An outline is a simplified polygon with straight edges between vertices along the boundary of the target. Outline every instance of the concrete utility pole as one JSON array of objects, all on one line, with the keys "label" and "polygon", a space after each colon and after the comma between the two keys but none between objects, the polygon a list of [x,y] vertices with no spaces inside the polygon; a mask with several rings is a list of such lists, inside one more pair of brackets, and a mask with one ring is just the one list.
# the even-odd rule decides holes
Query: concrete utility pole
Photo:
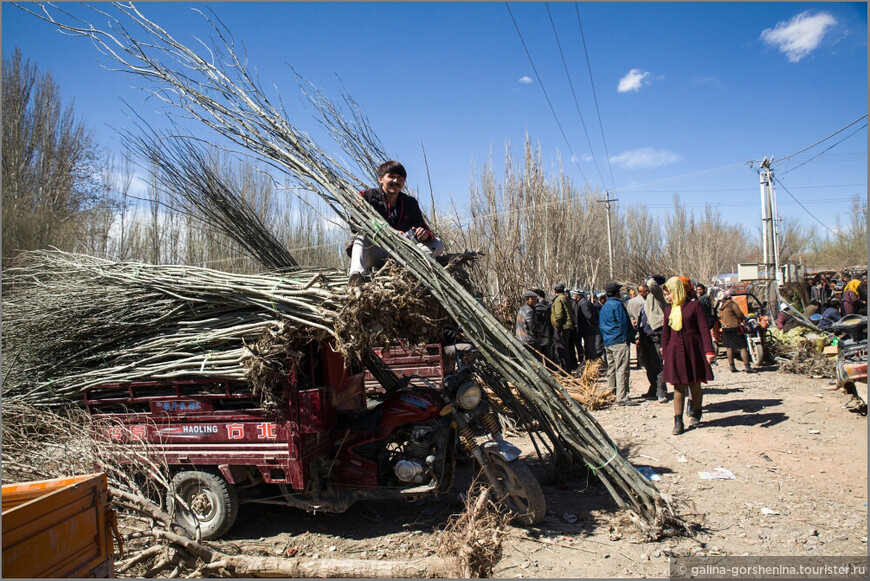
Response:
[{"label": "concrete utility pole", "polygon": [[762,227],[763,261],[767,278],[776,279],[779,271],[778,239],[777,230],[775,223],[777,210],[776,205],[773,170],[770,166],[773,160],[773,156],[769,159],[765,157],[762,162],[759,170],[761,193]]},{"label": "concrete utility pole", "polygon": [[611,225],[611,217],[610,213],[611,207],[610,202],[617,202],[617,198],[610,198],[610,192],[606,189],[606,200],[597,200],[600,202],[604,202],[607,213],[607,219],[606,223],[608,239],[609,263],[609,273],[610,281],[613,281],[613,251]]},{"label": "concrete utility pole", "polygon": [[767,295],[768,309],[775,314],[778,310],[778,280],[780,276],[779,268],[778,235],[776,226],[777,212],[774,185],[774,177],[771,165],[773,157],[769,159],[765,157],[762,162],[759,170],[761,193],[763,261],[764,263]]}]

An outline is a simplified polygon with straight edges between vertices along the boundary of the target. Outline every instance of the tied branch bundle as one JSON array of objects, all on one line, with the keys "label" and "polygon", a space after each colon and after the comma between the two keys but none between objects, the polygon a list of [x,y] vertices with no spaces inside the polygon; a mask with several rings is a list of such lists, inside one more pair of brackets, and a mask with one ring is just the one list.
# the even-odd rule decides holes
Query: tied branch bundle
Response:
[{"label": "tied branch bundle", "polygon": [[[410,283],[408,275],[392,265],[361,289],[346,289],[346,273],[334,270],[308,270],[243,276],[204,268],[121,263],[55,251],[24,252],[19,265],[4,272],[3,399],[50,405],[79,398],[86,388],[103,383],[202,376],[248,379],[267,401],[288,357],[294,357],[294,343],[332,338],[342,352],[358,362],[371,342],[418,341],[433,335],[434,323],[445,316],[424,287]],[[364,328],[378,320],[389,321],[375,337],[365,333]],[[390,304],[410,307],[399,310],[386,308]]]}]

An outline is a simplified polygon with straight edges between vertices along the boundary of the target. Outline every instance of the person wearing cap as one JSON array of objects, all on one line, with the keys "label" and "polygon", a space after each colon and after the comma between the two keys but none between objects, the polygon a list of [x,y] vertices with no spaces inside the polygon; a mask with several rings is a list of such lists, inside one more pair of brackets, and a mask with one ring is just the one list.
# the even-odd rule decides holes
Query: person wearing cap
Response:
[{"label": "person wearing cap", "polygon": [[[647,288],[643,285],[638,285],[636,293],[633,288],[629,290],[630,299],[626,302],[626,307],[633,326],[638,330],[638,324],[640,313],[644,303],[644,296],[641,290]],[[641,368],[643,364],[642,350],[636,348],[637,369]]]},{"label": "person wearing cap", "polygon": [[553,301],[550,319],[553,329],[553,358],[556,364],[564,371],[570,373],[573,369],[572,359],[569,352],[572,347],[572,336],[574,324],[573,317],[573,310],[570,303],[570,299],[565,295],[565,285],[557,282],[554,286],[555,297]]},{"label": "person wearing cap", "polygon": [[529,348],[535,349],[539,347],[540,342],[537,330],[537,322],[535,312],[535,307],[538,302],[538,295],[532,291],[525,291],[522,296],[523,300],[523,304],[518,311],[516,316],[515,335],[519,341]]},{"label": "person wearing cap", "polygon": [[775,319],[775,324],[778,330],[786,333],[798,325],[798,323],[794,316],[790,312],[790,305],[785,302],[781,302],[779,306],[779,311]]},{"label": "person wearing cap", "polygon": [[[433,235],[423,216],[416,199],[402,192],[408,174],[402,164],[397,161],[387,161],[378,167],[377,173],[380,186],[362,191],[360,195],[379,213],[396,234],[405,236],[416,243],[421,250],[435,258],[443,252],[443,243]],[[367,271],[388,257],[387,252],[380,247],[375,245],[365,236],[357,234],[347,249],[351,258],[349,273],[349,283],[353,285],[361,284]]]},{"label": "person wearing cap", "polygon": [[[597,318],[600,318],[600,313],[602,308],[606,302],[607,298],[606,292],[602,291],[595,294],[595,299],[592,304]],[[598,332],[595,338],[595,348],[598,356],[603,358],[606,365],[607,356],[599,326]]]},{"label": "person wearing cap", "polygon": [[[584,357],[586,361],[591,361],[601,356],[597,347],[598,342],[596,338],[600,336],[598,325],[598,312],[595,308],[591,296],[581,292],[581,296],[578,307],[581,316],[577,325],[577,327],[583,339],[584,353]],[[603,352],[603,345],[601,349]]]},{"label": "person wearing cap", "polygon": [[552,368],[552,342],[553,332],[552,325],[550,321],[551,309],[551,303],[547,300],[545,290],[538,288],[532,289],[538,296],[538,302],[535,306],[535,312],[537,324],[536,330],[540,342],[538,350],[546,357],[548,368]]},{"label": "person wearing cap", "polygon": [[604,287],[607,299],[599,314],[599,326],[607,357],[607,369],[608,387],[616,390],[616,403],[620,405],[631,405],[629,397],[629,360],[630,356],[629,345],[634,342],[635,330],[631,323],[629,315],[620,296],[621,285],[612,281]]},{"label": "person wearing cap", "polygon": [[584,360],[583,335],[581,329],[582,324],[581,319],[583,316],[580,304],[584,294],[578,289],[571,290],[572,303],[571,303],[574,322],[572,351],[578,370]]}]

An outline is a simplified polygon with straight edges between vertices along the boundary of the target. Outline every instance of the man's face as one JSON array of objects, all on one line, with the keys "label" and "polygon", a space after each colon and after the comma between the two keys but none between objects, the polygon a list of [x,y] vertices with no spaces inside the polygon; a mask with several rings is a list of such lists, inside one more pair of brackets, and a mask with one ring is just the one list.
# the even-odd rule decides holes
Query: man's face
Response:
[{"label": "man's face", "polygon": [[647,298],[645,297],[649,294],[649,290],[645,287],[638,287],[638,294],[643,298]]},{"label": "man's face", "polygon": [[538,302],[538,297],[530,297],[526,299],[526,303],[531,306],[535,306]]},{"label": "man's face", "polygon": [[702,287],[696,287],[696,293],[698,296],[702,296],[705,292],[704,288]]},{"label": "man's face", "polygon": [[581,298],[580,295],[576,294],[575,293],[572,297],[574,301],[575,302],[579,302]]},{"label": "man's face", "polygon": [[389,173],[378,179],[384,192],[391,195],[398,195],[402,190],[405,184],[405,177],[395,173]]}]

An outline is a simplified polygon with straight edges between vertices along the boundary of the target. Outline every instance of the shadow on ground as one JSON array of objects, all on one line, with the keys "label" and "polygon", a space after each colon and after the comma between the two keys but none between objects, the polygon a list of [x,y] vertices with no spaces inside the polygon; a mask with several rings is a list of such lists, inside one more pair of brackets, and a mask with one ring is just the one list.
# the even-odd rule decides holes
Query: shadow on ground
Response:
[{"label": "shadow on ground", "polygon": [[[464,505],[464,496],[474,476],[471,462],[458,465],[454,488],[443,496],[411,502],[359,501],[343,513],[312,513],[286,506],[251,503],[242,504],[237,522],[222,540],[230,542],[247,542],[284,535],[292,537],[309,533],[350,541],[372,539],[396,533],[417,531],[431,533],[444,529],[452,515],[462,512]],[[532,537],[579,536],[590,536],[611,520],[620,509],[610,494],[587,466],[560,467],[558,482],[547,479],[550,467],[532,456],[524,459],[541,483],[547,503],[547,517],[539,525],[526,528],[527,534]],[[625,447],[620,453],[630,455],[630,447]]]},{"label": "shadow on ground", "polygon": [[[768,408],[779,406],[783,403],[782,399],[744,399],[718,402],[704,405],[704,416],[703,427],[757,426],[766,428],[780,423],[788,419],[787,415],[781,412],[773,412],[759,413]],[[728,414],[723,417],[711,418],[709,414]]]}]

